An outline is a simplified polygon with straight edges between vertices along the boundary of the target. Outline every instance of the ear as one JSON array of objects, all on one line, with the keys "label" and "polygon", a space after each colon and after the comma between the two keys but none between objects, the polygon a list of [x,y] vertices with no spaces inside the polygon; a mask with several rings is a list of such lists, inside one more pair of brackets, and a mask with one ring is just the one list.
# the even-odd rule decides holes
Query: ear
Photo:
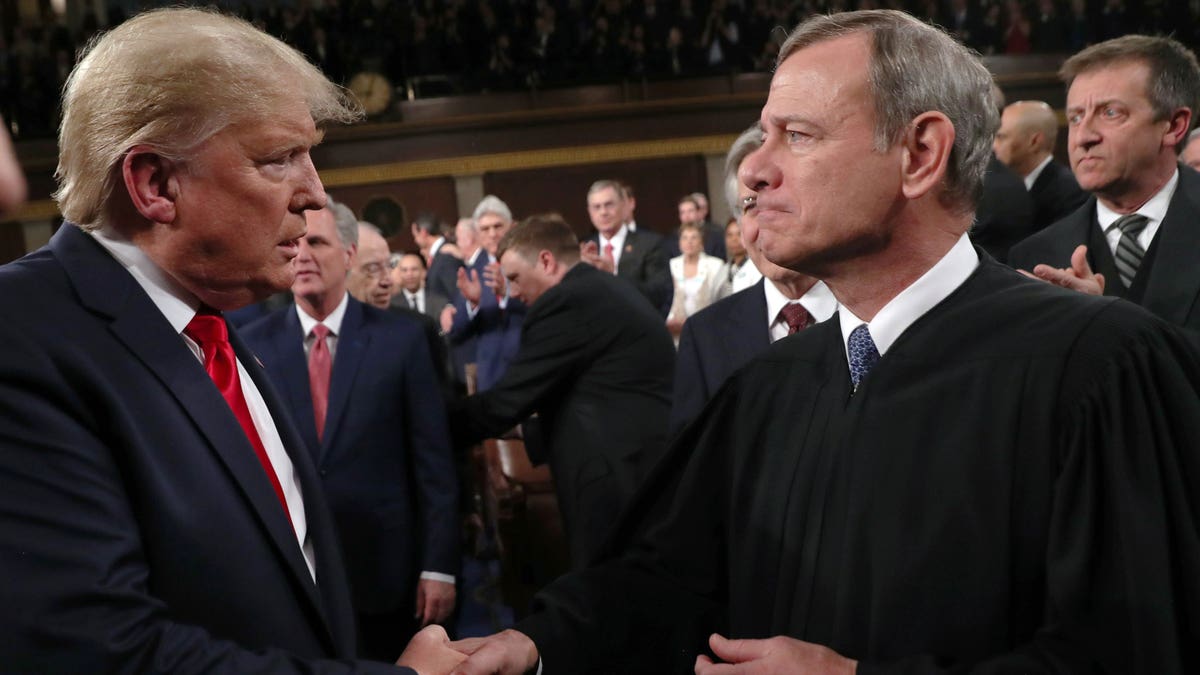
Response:
[{"label": "ear", "polygon": [[132,148],[125,155],[121,165],[122,177],[134,208],[145,218],[156,223],[172,223],[176,216],[176,201],[179,195],[178,165],[147,146],[138,145]]},{"label": "ear", "polygon": [[548,250],[541,250],[538,255],[538,264],[547,274],[553,274],[557,268],[557,260],[553,254]]},{"label": "ear", "polygon": [[1035,149],[1041,147],[1044,139],[1044,134],[1039,131],[1033,133],[1029,136],[1028,145],[1030,149]]},{"label": "ear", "polygon": [[348,270],[353,267],[357,252],[357,244],[351,244],[345,248],[346,264],[347,271]]},{"label": "ear", "polygon": [[930,111],[917,116],[910,124],[902,140],[902,189],[905,196],[912,201],[936,190],[945,178],[956,133],[950,120],[940,112]]},{"label": "ear", "polygon": [[1184,107],[1176,109],[1167,119],[1168,126],[1164,136],[1164,145],[1173,148],[1177,148],[1182,144],[1188,133],[1190,127],[1191,117],[1191,109]]}]

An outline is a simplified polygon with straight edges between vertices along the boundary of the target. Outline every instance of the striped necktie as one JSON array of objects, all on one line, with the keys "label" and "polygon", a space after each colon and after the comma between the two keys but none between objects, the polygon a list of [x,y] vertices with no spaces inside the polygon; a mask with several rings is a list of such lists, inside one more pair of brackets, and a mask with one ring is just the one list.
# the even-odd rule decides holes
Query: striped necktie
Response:
[{"label": "striped necktie", "polygon": [[1115,263],[1122,282],[1126,288],[1131,287],[1146,251],[1138,241],[1138,236],[1148,223],[1148,217],[1136,213],[1122,216],[1109,226],[1109,230],[1119,229],[1121,233],[1114,255]]}]

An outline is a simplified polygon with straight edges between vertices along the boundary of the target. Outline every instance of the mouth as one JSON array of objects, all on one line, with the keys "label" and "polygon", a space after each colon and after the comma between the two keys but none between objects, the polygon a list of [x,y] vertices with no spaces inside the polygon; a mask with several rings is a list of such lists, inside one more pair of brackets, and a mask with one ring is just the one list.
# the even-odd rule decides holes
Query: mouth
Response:
[{"label": "mouth", "polygon": [[286,240],[279,243],[278,246],[289,260],[294,258],[298,255],[299,249],[299,236],[297,238]]}]

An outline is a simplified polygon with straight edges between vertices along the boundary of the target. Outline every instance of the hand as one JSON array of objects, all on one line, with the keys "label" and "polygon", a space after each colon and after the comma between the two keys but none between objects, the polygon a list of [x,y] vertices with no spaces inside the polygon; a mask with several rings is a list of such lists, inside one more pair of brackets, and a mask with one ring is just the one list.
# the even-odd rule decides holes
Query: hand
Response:
[{"label": "hand", "polygon": [[611,261],[607,258],[600,256],[598,245],[595,241],[586,241],[580,245],[581,256],[581,260],[599,269],[608,273],[613,273],[613,266]]},{"label": "hand", "polygon": [[730,640],[714,633],[709,640],[710,649],[725,663],[715,663],[707,656],[702,654],[696,658],[695,675],[766,675],[772,673],[803,673],[807,675],[852,675],[856,672],[857,662],[846,658],[826,647],[782,636],[765,639]]},{"label": "hand", "polygon": [[478,273],[474,270],[469,270],[465,268],[459,268],[457,274],[457,287],[459,291],[468,302],[475,306],[479,305],[482,291],[482,287]]},{"label": "hand", "polygon": [[441,312],[439,318],[440,326],[443,334],[449,334],[453,325],[453,319],[457,312],[456,308],[452,305],[447,305]]},{"label": "hand", "polygon": [[506,281],[501,271],[499,263],[489,263],[485,268],[483,272],[483,281],[494,293],[498,300],[506,296]]},{"label": "hand", "polygon": [[430,626],[423,629],[413,637],[397,661],[395,665],[411,668],[421,675],[446,675],[465,659],[464,655],[453,648],[444,629],[439,626]]},{"label": "hand", "polygon": [[1086,245],[1081,245],[1076,248],[1071,257],[1071,268],[1060,269],[1044,264],[1036,265],[1031,273],[1024,270],[1019,270],[1026,276],[1044,281],[1086,294],[1097,295],[1102,295],[1105,287],[1105,279],[1103,274],[1093,273],[1086,259],[1087,249]]},{"label": "hand", "polygon": [[431,579],[419,579],[416,594],[416,611],[413,617],[420,620],[421,627],[444,622],[454,609],[456,598],[456,590],[454,584]]},{"label": "hand", "polygon": [[672,314],[666,319],[666,326],[669,332],[673,337],[677,337],[681,334],[682,328],[686,319],[681,319],[677,318]]},{"label": "hand", "polygon": [[470,638],[450,643],[451,648],[469,656],[451,675],[521,675],[537,666],[539,657],[536,646],[530,638],[522,633],[511,629],[485,638]]}]

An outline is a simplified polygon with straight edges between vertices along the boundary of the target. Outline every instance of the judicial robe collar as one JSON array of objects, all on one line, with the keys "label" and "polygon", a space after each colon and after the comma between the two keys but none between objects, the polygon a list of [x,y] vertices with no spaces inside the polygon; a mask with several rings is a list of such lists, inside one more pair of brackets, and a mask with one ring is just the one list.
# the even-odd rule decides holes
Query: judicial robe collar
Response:
[{"label": "judicial robe collar", "polygon": [[862,324],[866,324],[880,356],[885,355],[889,348],[913,323],[956,290],[979,266],[979,257],[965,232],[951,249],[930,269],[881,308],[869,323],[855,316],[846,306],[840,306],[838,313],[842,335],[842,344],[849,362],[848,340],[852,331]]}]

